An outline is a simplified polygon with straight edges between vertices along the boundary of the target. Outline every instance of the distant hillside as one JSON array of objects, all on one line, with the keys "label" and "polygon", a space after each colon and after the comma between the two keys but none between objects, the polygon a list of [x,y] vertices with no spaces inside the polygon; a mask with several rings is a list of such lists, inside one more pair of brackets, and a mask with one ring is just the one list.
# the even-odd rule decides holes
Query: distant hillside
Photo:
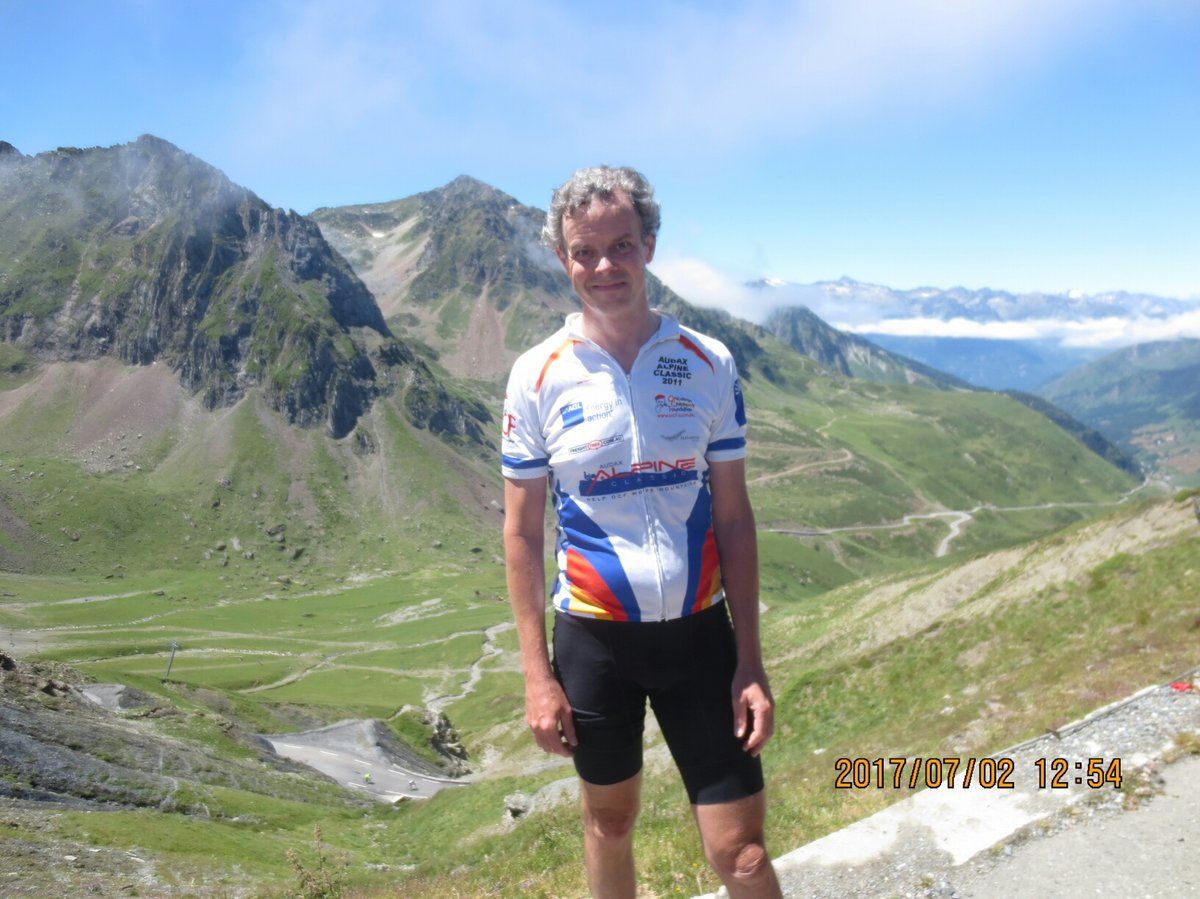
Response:
[{"label": "distant hillside", "polygon": [[349,431],[377,389],[375,365],[366,346],[385,347],[390,359],[411,358],[411,351],[391,338],[372,296],[306,217],[271,207],[206,163],[155,137],[143,136],[133,143],[109,148],[61,149],[28,158],[11,149],[0,154],[0,337],[40,360],[86,360],[111,355],[133,365],[163,361],[211,408],[236,401],[250,386],[261,385],[270,404],[296,424],[324,423],[338,436]]},{"label": "distant hillside", "polygon": [[919,384],[943,389],[969,389],[970,385],[960,379],[917,361],[889,351],[862,337],[835,329],[809,309],[800,305],[773,310],[765,324],[766,329],[797,351],[814,358],[827,368],[847,376],[882,382]]},{"label": "distant hillside", "polygon": [[1024,405],[1042,414],[1070,433],[1093,452],[1125,471],[1136,476],[1141,474],[1141,467],[1137,462],[1097,431],[1080,422],[1060,408],[1040,397],[1014,390],[1002,391]]},{"label": "distant hillside", "polygon": [[1124,349],[1079,367],[1046,385],[1037,391],[1148,464],[1187,482],[1200,481],[1200,340],[1187,339],[1143,344]]},{"label": "distant hillside", "polygon": [[1054,340],[1008,340],[956,337],[900,336],[866,331],[862,334],[878,345],[953,375],[982,389],[1036,391],[1043,383],[1101,355],[1104,351],[1087,348],[1064,347]]}]

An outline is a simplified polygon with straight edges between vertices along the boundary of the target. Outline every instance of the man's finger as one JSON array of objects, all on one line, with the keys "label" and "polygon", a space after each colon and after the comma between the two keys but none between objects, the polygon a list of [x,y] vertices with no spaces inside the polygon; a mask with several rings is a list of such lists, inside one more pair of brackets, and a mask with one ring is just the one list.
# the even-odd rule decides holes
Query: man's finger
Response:
[{"label": "man's finger", "polygon": [[733,697],[734,732],[737,739],[742,739],[746,735],[749,705],[746,699],[743,695],[739,694]]},{"label": "man's finger", "polygon": [[534,730],[535,740],[543,751],[554,754],[568,756],[572,754],[570,750],[563,742],[562,737],[556,725],[548,728]]},{"label": "man's finger", "polygon": [[763,707],[756,709],[753,718],[753,730],[745,746],[746,750],[753,756],[757,756],[765,746],[773,734],[773,710],[770,705],[764,705]]},{"label": "man's finger", "polygon": [[574,749],[578,744],[572,713],[568,706],[560,716],[562,735],[568,745]]}]

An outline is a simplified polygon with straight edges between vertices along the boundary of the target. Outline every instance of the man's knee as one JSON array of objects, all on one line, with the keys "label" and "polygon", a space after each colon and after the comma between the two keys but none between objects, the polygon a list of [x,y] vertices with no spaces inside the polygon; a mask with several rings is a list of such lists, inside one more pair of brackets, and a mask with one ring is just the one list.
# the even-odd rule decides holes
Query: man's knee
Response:
[{"label": "man's knee", "polygon": [[762,875],[771,863],[762,842],[748,841],[717,847],[712,847],[707,854],[711,865],[723,881],[733,880],[738,881],[753,881]]},{"label": "man's knee", "polygon": [[638,815],[638,810],[635,805],[632,809],[618,808],[585,808],[583,813],[584,825],[589,834],[598,839],[605,841],[616,841],[629,839]]}]

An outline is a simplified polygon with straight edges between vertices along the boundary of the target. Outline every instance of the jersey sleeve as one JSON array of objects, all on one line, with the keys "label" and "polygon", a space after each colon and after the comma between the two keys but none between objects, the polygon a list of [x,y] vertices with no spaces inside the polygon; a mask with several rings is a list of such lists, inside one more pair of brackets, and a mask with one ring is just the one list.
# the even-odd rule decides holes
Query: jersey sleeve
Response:
[{"label": "jersey sleeve", "polygon": [[718,413],[704,457],[710,462],[734,461],[745,457],[747,424],[741,387],[735,361],[727,351],[719,356],[720,364],[717,368],[721,398]]},{"label": "jersey sleeve", "polygon": [[550,456],[537,412],[533,388],[522,375],[522,367],[518,365],[511,372],[506,392],[502,422],[501,456],[502,472],[505,477],[517,479],[528,479],[548,476]]}]

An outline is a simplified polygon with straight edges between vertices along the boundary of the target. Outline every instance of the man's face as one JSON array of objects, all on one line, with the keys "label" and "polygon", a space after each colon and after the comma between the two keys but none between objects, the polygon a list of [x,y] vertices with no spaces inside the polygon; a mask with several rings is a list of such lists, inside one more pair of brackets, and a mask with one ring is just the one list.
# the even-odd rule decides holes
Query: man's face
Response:
[{"label": "man's face", "polygon": [[655,243],[654,237],[643,238],[640,220],[629,197],[623,192],[615,192],[613,198],[607,202],[597,197],[570,217],[564,217],[562,226],[565,250],[560,247],[556,252],[585,308],[600,313],[617,313],[630,308],[648,308],[645,287],[645,267],[652,260]]}]

